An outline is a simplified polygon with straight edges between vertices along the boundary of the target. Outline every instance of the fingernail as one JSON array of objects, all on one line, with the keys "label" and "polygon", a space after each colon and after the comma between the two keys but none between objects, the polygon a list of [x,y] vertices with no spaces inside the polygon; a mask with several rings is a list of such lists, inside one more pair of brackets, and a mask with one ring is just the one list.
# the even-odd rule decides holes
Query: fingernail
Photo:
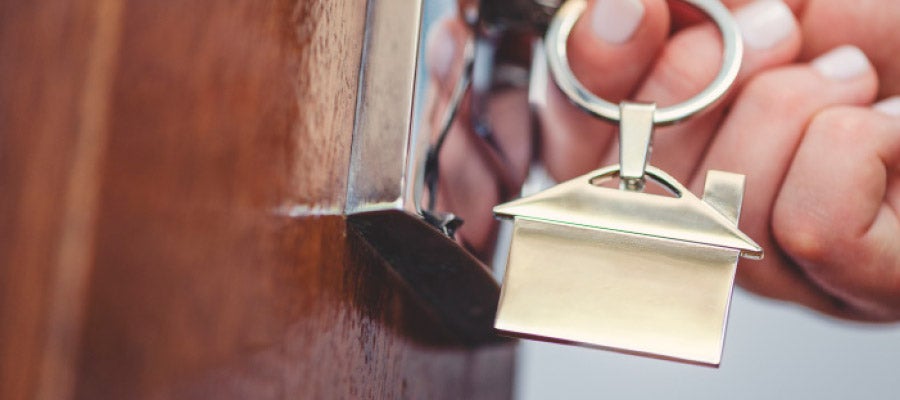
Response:
[{"label": "fingernail", "polygon": [[449,73],[454,61],[456,48],[455,38],[450,32],[446,25],[438,22],[429,33],[427,44],[428,57],[427,62],[437,79],[442,80],[447,79]]},{"label": "fingernail", "polygon": [[812,66],[825,77],[838,81],[847,80],[857,77],[867,72],[872,67],[865,55],[859,48],[850,45],[846,45],[834,49],[820,56],[811,62]]},{"label": "fingernail", "polygon": [[883,100],[875,104],[873,107],[875,110],[887,115],[891,116],[900,117],[900,96],[895,96]]},{"label": "fingernail", "polygon": [[639,26],[644,14],[644,6],[640,0],[598,0],[593,10],[592,21],[592,27],[595,34],[602,39],[613,44],[621,44],[627,42],[633,35]]},{"label": "fingernail", "polygon": [[759,0],[741,8],[735,14],[735,18],[743,35],[744,41],[750,47],[762,50],[771,48],[788,37],[795,30],[797,25],[792,12],[789,7],[780,0]]}]

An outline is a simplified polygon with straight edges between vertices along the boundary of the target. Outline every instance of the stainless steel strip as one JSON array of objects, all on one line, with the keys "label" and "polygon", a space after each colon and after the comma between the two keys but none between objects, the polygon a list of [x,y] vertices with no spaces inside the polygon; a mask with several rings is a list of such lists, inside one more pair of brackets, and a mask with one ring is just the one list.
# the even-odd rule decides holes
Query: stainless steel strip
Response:
[{"label": "stainless steel strip", "polygon": [[407,191],[406,173],[410,157],[407,151],[409,147],[422,11],[422,0],[370,0],[368,3],[366,33],[361,65],[357,108],[354,128],[345,212],[349,214],[368,211],[402,208]]}]

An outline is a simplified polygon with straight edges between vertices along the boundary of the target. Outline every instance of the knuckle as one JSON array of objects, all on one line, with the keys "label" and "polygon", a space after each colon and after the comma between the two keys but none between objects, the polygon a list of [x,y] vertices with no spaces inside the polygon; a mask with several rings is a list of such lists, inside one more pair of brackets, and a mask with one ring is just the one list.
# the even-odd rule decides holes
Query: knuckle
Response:
[{"label": "knuckle", "polygon": [[820,269],[827,268],[828,261],[832,259],[835,240],[834,233],[838,229],[826,219],[818,218],[794,218],[797,214],[780,206],[781,211],[776,213],[772,226],[774,236],[782,250],[786,253],[798,264],[805,269]]},{"label": "knuckle", "polygon": [[783,186],[773,210],[771,225],[772,235],[781,250],[800,267],[807,272],[823,277],[830,275],[835,266],[836,260],[844,259],[858,249],[857,233],[853,230],[847,229],[848,221],[825,204],[817,201],[809,196],[810,186]]},{"label": "knuckle", "polygon": [[822,110],[814,116],[810,122],[808,130],[808,135],[820,137],[827,141],[836,145],[843,144],[851,144],[857,142],[860,137],[860,133],[872,130],[872,120],[866,112],[856,107],[846,106],[835,106]]}]

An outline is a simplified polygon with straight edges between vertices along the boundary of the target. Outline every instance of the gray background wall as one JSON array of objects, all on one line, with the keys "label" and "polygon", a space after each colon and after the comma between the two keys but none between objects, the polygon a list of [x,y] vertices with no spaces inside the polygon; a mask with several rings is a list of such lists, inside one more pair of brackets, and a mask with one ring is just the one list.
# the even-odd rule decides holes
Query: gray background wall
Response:
[{"label": "gray background wall", "polygon": [[723,362],[719,370],[593,350],[527,341],[521,344],[518,363],[516,390],[518,399],[596,399],[600,398],[627,399],[691,398],[696,399],[900,399],[900,326],[875,326],[844,323],[818,316],[794,306],[764,300],[740,290],[735,293],[729,323]]}]

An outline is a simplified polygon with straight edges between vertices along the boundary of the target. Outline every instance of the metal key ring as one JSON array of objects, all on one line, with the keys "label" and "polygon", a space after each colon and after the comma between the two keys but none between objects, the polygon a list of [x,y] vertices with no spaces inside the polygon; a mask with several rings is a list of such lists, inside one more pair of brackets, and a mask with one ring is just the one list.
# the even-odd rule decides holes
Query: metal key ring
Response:
[{"label": "metal key ring", "polygon": [[[743,53],[743,45],[740,33],[728,9],[717,0],[682,0],[709,15],[721,33],[723,44],[723,65],[713,82],[701,92],[683,103],[657,109],[653,119],[655,124],[662,125],[672,124],[687,118],[711,105],[726,93],[737,77]],[[566,94],[571,101],[590,114],[614,122],[620,122],[620,107],[593,94],[579,82],[570,68],[567,55],[567,41],[574,25],[586,8],[586,0],[570,0],[561,7],[549,26],[545,39],[549,66],[553,77],[561,91]]]}]

